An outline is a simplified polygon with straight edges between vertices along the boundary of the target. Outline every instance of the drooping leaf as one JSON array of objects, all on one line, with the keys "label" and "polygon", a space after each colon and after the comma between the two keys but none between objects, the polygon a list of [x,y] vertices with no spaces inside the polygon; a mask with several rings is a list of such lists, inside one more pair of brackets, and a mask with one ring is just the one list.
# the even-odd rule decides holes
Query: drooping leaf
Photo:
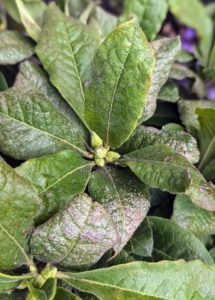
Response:
[{"label": "drooping leaf", "polygon": [[71,150],[65,150],[55,154],[29,160],[15,169],[18,174],[28,180],[34,188],[43,203],[43,206],[40,210],[39,215],[37,215],[37,223],[48,219],[66,205],[76,195],[85,191],[86,186],[90,177],[90,173],[91,169],[94,164],[93,162],[84,160],[80,155]]},{"label": "drooping leaf", "polygon": [[38,66],[28,61],[26,61],[20,65],[20,71],[16,77],[15,86],[19,86],[22,90],[22,91],[29,92],[33,89],[35,89],[40,92],[46,95],[52,102],[55,108],[63,114],[74,124],[79,128],[83,137],[87,142],[88,138],[88,131],[79,118],[74,112],[71,108],[69,104],[62,98],[60,94],[57,90],[50,82],[47,73]]},{"label": "drooping leaf", "polygon": [[34,54],[34,44],[31,39],[18,32],[14,31],[0,31],[0,64],[3,65],[12,65],[17,63],[27,58],[28,58]]},{"label": "drooping leaf", "polygon": [[160,89],[164,85],[168,78],[171,67],[175,59],[181,50],[181,45],[180,40],[178,37],[171,39],[166,38],[151,42],[151,45],[154,50],[156,59],[155,66],[152,77],[152,83],[149,89],[147,97],[147,101],[143,111],[143,113],[139,121],[139,124],[148,119],[154,114],[156,107],[156,102]]},{"label": "drooping leaf", "polygon": [[55,86],[84,123],[85,123],[84,110],[85,97],[84,92],[85,86],[87,86],[91,77],[90,66],[93,57],[99,40],[99,35],[96,30],[86,26],[79,21],[66,16],[56,7],[54,3],[51,3],[45,13],[45,24],[37,46],[36,51],[45,68],[49,74],[51,82]]},{"label": "drooping leaf", "polygon": [[2,72],[0,70],[0,92],[5,91],[8,87],[7,82]]},{"label": "drooping leaf", "polygon": [[0,201],[1,205],[0,216],[0,239],[1,243],[0,260],[0,268],[11,269],[24,265],[22,264],[30,264],[30,260],[27,255],[29,251],[29,236],[34,226],[33,219],[39,207],[39,203],[37,195],[28,182],[17,174],[15,171],[0,158]]},{"label": "drooping leaf", "polygon": [[169,80],[161,87],[159,94],[158,95],[158,99],[170,102],[174,102],[173,103],[179,100],[179,92],[178,88],[174,83]]},{"label": "drooping leaf", "polygon": [[156,262],[162,260],[172,260],[185,259],[186,261],[199,259],[208,264],[213,264],[212,258],[204,246],[199,239],[194,236],[191,232],[187,230],[182,228],[171,220],[155,217],[148,217],[149,223],[152,229],[153,233],[153,246],[152,261]]},{"label": "drooping leaf", "polygon": [[122,14],[120,18],[120,22],[122,23],[129,20],[132,17],[136,17],[138,21],[148,40],[151,41],[155,38],[162,25],[163,22],[166,16],[168,8],[167,1],[165,0],[158,0],[160,1],[152,0],[125,0],[124,3],[124,8]]},{"label": "drooping leaf", "polygon": [[119,170],[113,167],[105,167],[107,168],[100,169],[92,173],[91,179],[89,183],[89,191],[92,197],[97,201],[110,213],[118,231],[120,239],[118,244],[114,247],[115,255],[120,252],[131,237],[136,229],[146,216],[150,205],[148,192],[146,186],[138,178],[134,177],[130,170]]},{"label": "drooping leaf", "polygon": [[17,276],[12,276],[1,273],[0,274],[0,293],[3,293],[7,291],[12,290],[18,286],[24,281],[32,278],[33,276],[33,274],[29,274]]},{"label": "drooping leaf", "polygon": [[132,20],[121,25],[111,32],[104,41],[98,48],[93,62],[94,66],[94,74],[89,87],[86,92],[86,101],[85,116],[90,128],[94,131],[104,140],[105,144],[111,146],[113,149],[120,146],[129,136],[135,128],[140,117],[145,103],[148,90],[151,80],[154,64],[154,57],[153,52],[146,39],[144,34],[134,20]]},{"label": "drooping leaf", "polygon": [[200,126],[198,121],[198,117],[196,113],[196,108],[214,108],[215,110],[215,102],[209,101],[205,101],[195,100],[197,101],[191,100],[179,100],[178,104],[178,108],[180,113],[180,117],[182,121],[182,122],[186,127],[187,131],[197,139],[198,138],[198,134],[197,132],[200,128]]},{"label": "drooping leaf", "polygon": [[183,228],[188,230],[194,234],[196,236],[200,237],[209,234],[214,234],[215,232],[215,217],[213,212],[210,212],[203,209],[191,202],[188,196],[184,195],[177,195],[177,196],[174,202],[174,208],[172,218],[173,221]]},{"label": "drooping leaf", "polygon": [[215,184],[215,158],[213,159],[212,159],[202,171],[203,176],[204,176],[207,181],[210,181]]},{"label": "drooping leaf", "polygon": [[54,300],[83,300],[80,297],[61,287],[57,287],[56,295],[55,296]]},{"label": "drooping leaf", "polygon": [[119,148],[118,152],[121,154],[125,154],[141,148],[143,148],[151,145],[162,144],[166,145],[172,148],[176,152],[186,157],[190,162],[194,163],[198,162],[200,154],[198,149],[196,140],[191,136],[185,132],[181,131],[165,131],[156,129],[152,127],[148,127],[140,125],[135,130],[127,141]]},{"label": "drooping leaf", "polygon": [[32,236],[31,243],[31,249],[36,258],[44,262],[56,263],[65,268],[66,267],[77,269],[86,268],[99,260],[99,259],[106,251],[115,246],[119,239],[117,232],[110,216],[99,203],[95,202],[86,194],[80,194],[72,199],[70,203],[62,210],[45,223],[36,228]]},{"label": "drooping leaf", "polygon": [[157,263],[135,262],[123,265],[113,267],[78,273],[63,273],[60,277],[65,281],[74,287],[83,291],[92,293],[102,300],[110,300],[110,295],[120,300],[128,299],[143,300],[156,300],[160,299],[165,300],[171,299],[178,300],[184,299],[189,300],[197,299],[208,300],[208,299],[212,300],[215,296],[215,269],[214,265],[208,265],[198,261],[186,262],[181,260],[175,262],[169,261],[165,261]]},{"label": "drooping leaf", "polygon": [[199,170],[203,170],[211,160],[215,158],[215,109],[201,109],[197,108],[196,110],[196,114],[198,115],[199,126],[200,126],[198,133],[200,149],[201,156],[200,161],[198,168]]},{"label": "drooping leaf", "polygon": [[0,122],[1,126],[0,139],[0,148],[2,152],[17,159],[26,159],[56,152],[63,149],[68,149],[68,148],[76,150],[83,155],[85,153],[83,140],[77,127],[74,125],[54,107],[52,103],[44,94],[34,91],[31,93],[22,91],[21,87],[14,87],[0,94]]},{"label": "drooping leaf", "polygon": [[157,145],[150,146],[136,150],[124,156],[121,162],[129,166],[132,171],[144,182],[148,185],[172,193],[186,193],[194,203],[207,210],[214,211],[215,209],[215,186],[211,183],[207,183],[201,173],[183,156],[175,152],[169,147],[165,145]]}]

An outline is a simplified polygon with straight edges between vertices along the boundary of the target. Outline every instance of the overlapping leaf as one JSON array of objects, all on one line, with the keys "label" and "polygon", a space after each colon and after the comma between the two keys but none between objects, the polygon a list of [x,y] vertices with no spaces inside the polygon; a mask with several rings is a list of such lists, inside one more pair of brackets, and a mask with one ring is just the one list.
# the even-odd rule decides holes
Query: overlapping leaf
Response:
[{"label": "overlapping leaf", "polygon": [[90,66],[92,60],[99,40],[99,35],[96,30],[84,25],[79,21],[65,16],[52,2],[49,6],[45,14],[45,24],[37,46],[36,51],[45,68],[49,74],[52,84],[57,87],[57,88],[63,97],[74,110],[83,122],[85,122],[84,113],[84,109],[85,97],[84,92],[85,86],[87,86],[91,77]]},{"label": "overlapping leaf", "polygon": [[82,300],[81,298],[65,289],[61,287],[58,287],[56,293],[54,300]]},{"label": "overlapping leaf", "polygon": [[92,176],[89,185],[89,189],[90,193],[95,200],[102,204],[103,207],[111,214],[113,221],[116,225],[120,237],[120,241],[114,248],[116,255],[121,250],[131,237],[136,229],[145,217],[149,208],[149,195],[146,186],[128,170],[121,170],[111,167],[106,167],[108,168],[98,170],[92,173]]},{"label": "overlapping leaf", "polygon": [[212,159],[202,171],[202,173],[206,180],[211,181],[214,185],[215,183],[215,158],[213,159]]},{"label": "overlapping leaf", "polygon": [[179,92],[178,88],[174,83],[169,80],[161,87],[159,94],[158,95],[158,99],[170,102],[174,102],[173,103],[179,100]]},{"label": "overlapping leaf", "polygon": [[89,87],[86,92],[86,103],[85,116],[90,128],[94,131],[104,140],[105,144],[115,148],[120,146],[129,136],[136,126],[137,122],[141,115],[145,103],[148,90],[151,80],[154,64],[154,58],[153,51],[148,43],[144,34],[134,20],[132,20],[121,25],[109,34],[105,40],[98,48],[93,62],[94,66],[94,74]]},{"label": "overlapping leaf", "polygon": [[3,65],[9,65],[17,63],[33,55],[34,53],[34,44],[31,39],[18,32],[14,31],[0,31],[0,64]]},{"label": "overlapping leaf", "polygon": [[172,217],[172,220],[182,227],[192,232],[194,235],[199,237],[215,233],[215,217],[213,212],[210,212],[203,209],[191,202],[188,196],[184,195],[177,195],[177,196],[174,202],[174,209]]},{"label": "overlapping leaf", "polygon": [[0,213],[0,238],[1,242],[0,263],[0,267],[10,269],[18,267],[24,264],[28,264],[30,260],[27,256],[29,249],[29,236],[33,227],[34,227],[33,220],[39,207],[39,203],[37,195],[28,182],[17,174],[15,171],[0,158],[0,204],[1,208]]},{"label": "overlapping leaf", "polygon": [[18,174],[27,179],[28,179],[36,191],[43,203],[43,206],[40,210],[39,214],[37,214],[37,222],[41,222],[48,219],[62,208],[76,195],[85,191],[86,186],[90,177],[90,172],[94,163],[83,159],[82,157],[71,150],[65,150],[55,154],[29,160],[17,168],[15,169]]},{"label": "overlapping leaf", "polygon": [[165,19],[168,7],[167,2],[166,0],[158,0],[160,1],[152,0],[125,0],[124,3],[124,8],[121,16],[120,19],[121,22],[124,22],[128,20],[132,17],[136,17],[140,25],[146,36],[149,41],[153,40],[156,36],[161,27],[164,20]]},{"label": "overlapping leaf", "polygon": [[0,274],[0,293],[3,293],[7,291],[12,290],[18,286],[24,281],[32,278],[33,276],[33,274],[22,275],[18,276],[12,276],[1,273]]},{"label": "overlapping leaf", "polygon": [[55,215],[48,221],[44,224],[39,226],[34,232],[31,241],[31,249],[36,258],[42,261],[47,262],[56,263],[63,267],[67,267],[77,269],[86,268],[99,260],[99,259],[106,251],[115,246],[119,239],[118,234],[110,216],[99,203],[95,202],[86,194],[80,194],[71,200],[71,202],[65,208]]},{"label": "overlapping leaf", "polygon": [[147,101],[143,111],[142,117],[140,118],[139,123],[141,123],[146,120],[150,118],[154,113],[156,108],[156,102],[159,92],[161,88],[167,80],[168,78],[171,67],[175,59],[181,51],[181,45],[179,37],[171,39],[166,38],[155,41],[151,43],[152,48],[154,49],[156,61],[155,66],[152,77],[152,83],[149,89],[147,97]]},{"label": "overlapping leaf", "polygon": [[61,274],[62,279],[74,287],[83,291],[92,293],[102,300],[109,300],[111,296],[113,299],[117,297],[118,300],[130,299],[141,300],[167,300],[171,299],[178,300],[184,299],[189,300],[197,299],[206,300],[211,300],[215,298],[215,269],[214,265],[209,265],[205,264],[200,261],[187,262],[180,260],[181,261],[174,262],[166,261],[157,263],[135,262],[123,265],[80,273],[67,273]]},{"label": "overlapping leaf", "polygon": [[26,159],[56,152],[63,149],[68,149],[68,148],[76,150],[80,153],[84,154],[84,144],[80,132],[77,127],[73,124],[55,108],[49,99],[44,94],[37,92],[23,92],[21,88],[14,87],[0,94],[0,124],[1,128],[0,137],[0,148],[2,152],[11,156],[17,159]]},{"label": "overlapping leaf", "polygon": [[157,144],[163,144],[169,146],[176,152],[186,157],[190,162],[194,163],[198,162],[200,154],[198,149],[196,140],[191,136],[185,132],[181,131],[163,131],[152,127],[148,127],[140,125],[135,130],[130,137],[118,150],[120,154],[128,153],[138,149]]}]

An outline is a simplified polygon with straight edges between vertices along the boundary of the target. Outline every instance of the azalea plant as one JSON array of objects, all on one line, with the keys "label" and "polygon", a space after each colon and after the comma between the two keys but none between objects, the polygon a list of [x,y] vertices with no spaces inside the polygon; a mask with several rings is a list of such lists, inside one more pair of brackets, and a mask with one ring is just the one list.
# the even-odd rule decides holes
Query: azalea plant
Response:
[{"label": "azalea plant", "polygon": [[[168,0],[150,1],[138,0],[110,1],[109,5],[116,14],[110,14],[95,1],[57,0],[48,4],[39,0],[2,0],[1,9],[0,52],[0,120],[0,199],[1,203],[0,220],[0,299],[54,300],[81,299],[215,299],[215,249],[212,244],[215,231],[215,103],[210,100],[206,90],[214,85],[215,49],[213,41],[213,4],[205,6],[197,0],[192,0],[192,11],[185,1]],[[180,36],[164,37],[165,26],[168,22],[168,9],[180,29],[181,23],[186,28]],[[186,44],[186,39],[189,32],[194,43]]]}]

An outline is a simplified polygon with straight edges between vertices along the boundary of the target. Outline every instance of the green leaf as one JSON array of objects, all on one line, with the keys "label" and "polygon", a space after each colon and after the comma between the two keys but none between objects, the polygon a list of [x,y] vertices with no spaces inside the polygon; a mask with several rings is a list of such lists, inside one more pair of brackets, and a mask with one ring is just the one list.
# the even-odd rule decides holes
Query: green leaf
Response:
[{"label": "green leaf", "polygon": [[94,162],[87,161],[82,158],[72,150],[65,150],[55,154],[29,160],[18,167],[15,170],[18,174],[28,180],[34,188],[43,204],[38,215],[37,213],[37,223],[48,219],[66,205],[76,195],[85,191],[86,186],[90,177],[90,172]]},{"label": "green leaf", "polygon": [[169,261],[165,261],[157,263],[135,262],[123,265],[80,273],[64,273],[60,275],[62,279],[74,287],[83,291],[90,292],[97,296],[102,300],[110,300],[110,295],[120,300],[128,299],[143,300],[168,300],[170,299],[179,300],[183,299],[190,300],[196,299],[211,300],[215,297],[215,269],[214,265],[209,265],[205,264],[200,261],[186,262],[181,260],[176,262]]},{"label": "green leaf", "polygon": [[65,289],[61,287],[58,287],[56,293],[54,300],[82,300],[81,298]]},{"label": "green leaf", "polygon": [[29,236],[34,226],[33,223],[33,219],[39,207],[39,203],[37,195],[28,182],[17,174],[15,171],[0,158],[0,199],[1,203],[0,218],[0,238],[1,242],[0,261],[0,267],[2,268],[11,269],[16,268],[25,264],[31,265],[31,262],[26,253],[29,253]]},{"label": "green leaf", "polygon": [[185,259],[186,261],[199,259],[208,264],[213,264],[212,258],[200,240],[194,236],[191,232],[187,230],[182,228],[177,224],[170,220],[156,217],[148,217],[149,223],[152,229],[153,233],[153,239],[154,245],[152,257],[152,261],[156,262],[162,260],[172,260]]},{"label": "green leaf", "polygon": [[168,0],[170,10],[172,14],[176,16],[177,19],[182,23],[196,30],[198,36],[199,42],[198,50],[201,56],[201,64],[206,65],[208,61],[209,52],[210,52],[213,35],[213,25],[212,21],[208,15],[201,1],[197,0],[190,0],[187,6],[187,0],[180,0],[182,1],[174,0]]},{"label": "green leaf", "polygon": [[146,257],[151,257],[151,256],[153,249],[153,232],[148,220],[148,218],[145,218],[144,220],[137,229],[133,235],[129,242],[126,246],[127,251],[131,252],[136,255]]},{"label": "green leaf", "polygon": [[4,293],[5,292],[13,289],[20,285],[23,281],[30,279],[34,276],[30,274],[29,274],[17,276],[12,276],[1,273],[0,274],[0,293]]},{"label": "green leaf", "polygon": [[188,196],[184,195],[177,195],[177,196],[174,202],[174,208],[172,218],[173,221],[183,228],[188,230],[194,234],[196,236],[200,237],[209,234],[214,234],[215,232],[215,217],[213,212],[210,212],[203,209],[191,202]]},{"label": "green leaf", "polygon": [[196,94],[199,98],[203,98],[207,95],[206,94],[205,84],[199,76],[185,66],[184,66],[180,64],[174,64],[171,69],[169,76],[169,77],[174,79],[179,80],[186,78],[193,78],[195,81],[192,87],[192,88],[191,92]]},{"label": "green leaf", "polygon": [[203,176],[204,176],[207,181],[210,181],[215,184],[215,158],[213,159],[212,159],[202,171]]},{"label": "green leaf", "polygon": [[26,159],[43,155],[57,152],[57,151],[70,148],[82,154],[86,154],[84,143],[78,128],[74,125],[54,107],[52,103],[44,94],[37,92],[29,92],[22,91],[21,87],[14,87],[0,94],[0,122],[2,130],[0,134],[0,148],[2,152],[11,156],[17,159]]},{"label": "green leaf", "polygon": [[45,23],[36,51],[45,68],[49,74],[51,82],[55,86],[85,124],[84,111],[84,106],[85,100],[84,89],[89,83],[91,76],[90,65],[94,55],[99,40],[99,36],[96,30],[84,25],[79,21],[66,16],[56,7],[54,3],[51,3],[45,13]]},{"label": "green leaf", "polygon": [[186,157],[190,162],[194,163],[198,162],[200,154],[198,149],[196,140],[191,136],[185,132],[181,131],[167,131],[159,130],[153,127],[147,127],[140,124],[135,130],[130,137],[117,151],[121,154],[125,154],[151,145],[162,144],[166,145],[172,148],[175,152],[180,154]]},{"label": "green leaf", "polygon": [[166,16],[168,8],[167,1],[165,0],[158,0],[160,1],[154,0],[125,0],[124,3],[124,7],[123,12],[120,18],[120,22],[122,23],[129,20],[132,17],[136,17],[136,18],[140,24],[140,26],[144,32],[148,40],[151,41],[155,38],[162,25],[163,22]]},{"label": "green leaf", "polygon": [[139,124],[148,119],[154,114],[156,107],[156,102],[160,89],[164,85],[168,78],[171,67],[175,59],[181,51],[181,45],[180,40],[178,37],[171,39],[166,38],[158,40],[152,42],[151,45],[154,50],[156,59],[155,66],[152,77],[152,83],[150,87],[148,92],[146,105],[145,105],[142,116],[139,121]]},{"label": "green leaf", "polygon": [[55,296],[57,287],[57,280],[58,279],[54,278],[51,277],[47,279],[40,289],[42,291],[44,291],[48,300],[53,300]]},{"label": "green leaf", "polygon": [[[34,287],[31,283],[31,282],[26,283],[28,284],[29,294],[32,296],[30,297],[35,297],[32,299],[43,300],[50,300],[47,297],[45,292]],[[28,297],[27,298],[28,300]]]},{"label": "green leaf", "polygon": [[29,92],[34,89],[38,92],[40,92],[47,96],[52,102],[55,108],[67,117],[73,124],[79,128],[83,137],[86,141],[89,140],[88,134],[89,135],[88,131],[76,114],[71,108],[67,102],[63,99],[55,87],[50,83],[49,79],[48,74],[44,71],[38,66],[28,61],[24,61],[20,66],[20,71],[16,78],[15,85],[21,87],[22,91]]},{"label": "green leaf", "polygon": [[198,121],[198,117],[196,113],[196,108],[214,108],[215,110],[215,102],[209,101],[203,101],[197,100],[199,101],[189,100],[179,100],[178,104],[178,108],[180,113],[180,117],[182,121],[182,122],[186,127],[187,131],[197,139],[198,137],[198,132],[200,128],[199,122]]},{"label": "green leaf", "polygon": [[161,87],[161,89],[158,95],[158,99],[170,102],[174,102],[173,103],[179,100],[179,91],[177,86],[169,80]]},{"label": "green leaf", "polygon": [[0,70],[0,92],[5,91],[7,89],[8,89],[7,81],[6,80],[2,72]]},{"label": "green leaf", "polygon": [[165,131],[185,131],[184,127],[179,124],[171,123],[169,123],[165,125],[163,127],[162,125],[162,130]]},{"label": "green leaf", "polygon": [[145,185],[128,170],[119,170],[113,167],[105,167],[107,168],[100,169],[92,173],[91,179],[89,183],[89,191],[92,197],[97,201],[110,213],[118,231],[120,239],[118,244],[114,247],[115,255],[119,253],[131,237],[136,229],[146,216],[150,205],[148,191]]},{"label": "green leaf", "polygon": [[34,53],[34,44],[31,39],[18,32],[14,31],[0,31],[0,64],[3,65],[12,65],[17,63],[33,55]]},{"label": "green leaf", "polygon": [[153,52],[142,31],[135,22],[132,20],[121,25],[109,34],[105,40],[98,48],[93,62],[94,66],[94,74],[89,87],[86,92],[86,101],[85,116],[90,128],[94,131],[104,140],[105,144],[111,146],[113,149],[120,146],[129,136],[135,128],[142,113],[151,79],[154,63],[154,57]]},{"label": "green leaf", "polygon": [[201,109],[197,108],[196,111],[197,116],[198,114],[198,119],[200,128],[198,133],[200,149],[201,156],[200,161],[198,168],[200,171],[203,170],[210,161],[215,158],[215,109]]},{"label": "green leaf", "polygon": [[94,265],[93,268],[95,269],[102,268],[106,268],[117,265],[122,264],[123,264],[134,261],[136,260],[124,249],[122,249],[119,254],[116,255],[118,256],[113,257],[113,252],[114,251],[110,250],[103,255],[99,262]]},{"label": "green leaf", "polygon": [[209,252],[215,264],[215,247],[213,248],[209,251]]},{"label": "green leaf", "polygon": [[192,53],[191,55],[191,53],[184,50],[183,49],[177,57],[176,56],[176,61],[180,62],[181,63],[187,63],[194,60],[194,57]]},{"label": "green leaf", "polygon": [[117,232],[110,216],[99,203],[93,202],[89,196],[85,194],[80,194],[71,200],[68,206],[55,215],[48,221],[44,224],[37,227],[32,236],[31,243],[31,248],[32,252],[38,260],[45,262],[57,263],[62,267],[66,267],[76,269],[86,268],[99,260],[99,259],[106,251],[115,246],[119,239]]}]

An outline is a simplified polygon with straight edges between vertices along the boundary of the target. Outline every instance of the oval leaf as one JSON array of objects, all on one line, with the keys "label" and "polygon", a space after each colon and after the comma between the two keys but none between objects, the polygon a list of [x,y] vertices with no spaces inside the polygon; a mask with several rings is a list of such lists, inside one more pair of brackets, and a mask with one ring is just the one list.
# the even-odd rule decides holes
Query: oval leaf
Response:
[{"label": "oval leaf", "polygon": [[31,274],[33,275],[30,274],[17,276],[12,276],[1,273],[0,274],[0,293],[3,293],[13,289],[20,285],[23,281],[30,279],[35,275]]},{"label": "oval leaf", "polygon": [[85,114],[86,120],[92,130],[96,132],[105,142],[105,144],[111,146],[113,149],[120,146],[129,136],[136,126],[138,120],[142,113],[151,79],[155,61],[153,51],[147,41],[142,31],[133,20],[121,25],[110,33],[102,44],[98,48],[93,62],[94,68],[94,74],[89,87],[86,92],[86,101]]}]

